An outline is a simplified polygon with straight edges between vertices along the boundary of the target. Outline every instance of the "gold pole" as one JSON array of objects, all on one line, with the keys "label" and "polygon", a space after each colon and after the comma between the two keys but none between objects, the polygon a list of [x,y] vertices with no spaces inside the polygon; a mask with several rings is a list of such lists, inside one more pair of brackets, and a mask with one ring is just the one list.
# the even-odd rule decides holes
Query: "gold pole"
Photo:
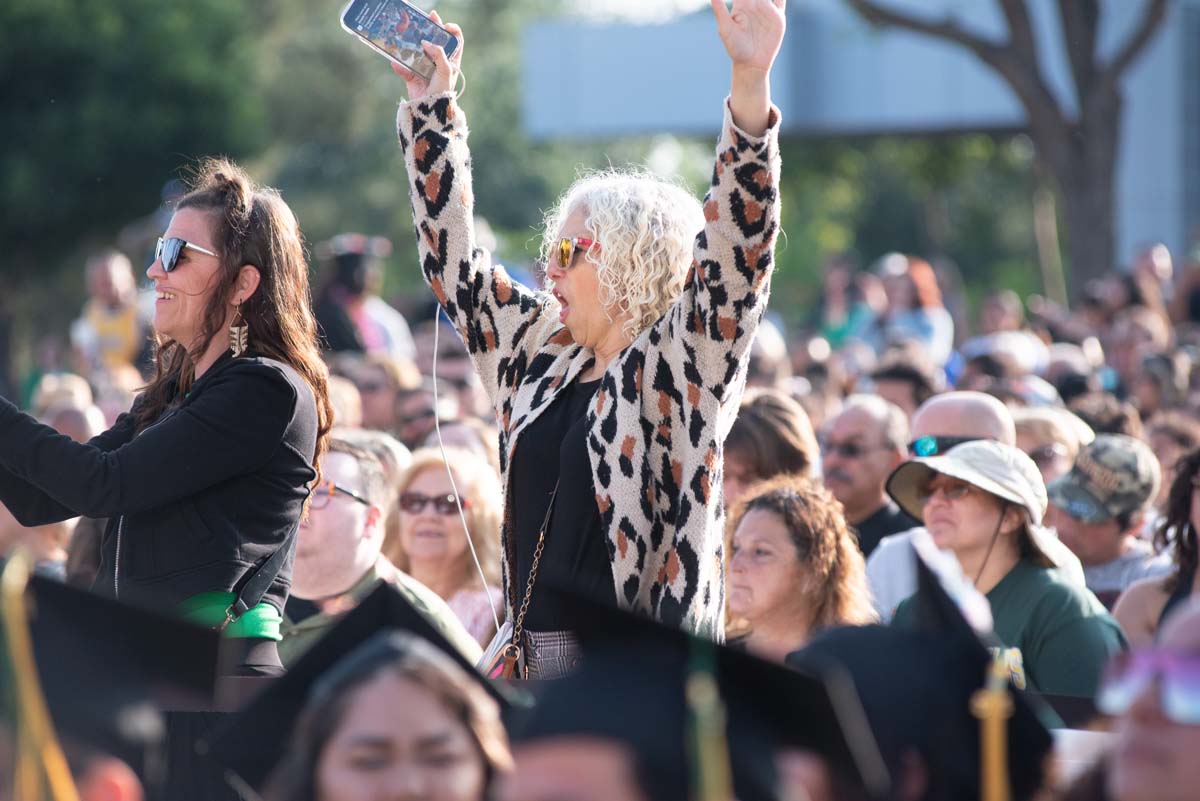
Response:
[{"label": "gold pole", "polygon": [[24,552],[19,550],[12,555],[0,576],[0,606],[7,649],[12,671],[16,704],[15,719],[17,750],[14,777],[14,798],[24,800],[42,798],[44,789],[53,801],[78,801],[78,794],[67,763],[55,733],[38,677],[29,626],[25,594],[30,575],[30,563]]},{"label": "gold pole", "polygon": [[1013,703],[1008,690],[1008,671],[1005,663],[1000,655],[996,655],[989,670],[985,686],[972,695],[970,706],[973,716],[980,720],[981,733],[980,748],[981,801],[1010,801],[1011,795],[1008,772],[1007,737],[1007,721],[1013,713]]}]

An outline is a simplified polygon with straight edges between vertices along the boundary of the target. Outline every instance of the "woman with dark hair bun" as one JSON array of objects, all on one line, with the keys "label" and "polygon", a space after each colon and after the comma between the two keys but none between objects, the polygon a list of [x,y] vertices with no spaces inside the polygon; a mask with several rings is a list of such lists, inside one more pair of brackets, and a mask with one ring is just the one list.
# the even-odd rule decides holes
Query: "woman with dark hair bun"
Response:
[{"label": "woman with dark hair bun", "polygon": [[1200,548],[1198,544],[1197,527],[1200,523],[1200,449],[1192,451],[1177,461],[1164,512],[1164,518],[1155,535],[1155,544],[1160,553],[1171,547],[1174,568],[1168,575],[1143,579],[1129,586],[1118,599],[1112,614],[1124,630],[1132,647],[1147,647],[1155,641],[1160,626],[1172,610],[1196,596],[1197,576],[1200,571]]},{"label": "woman with dark hair bun", "polygon": [[[155,377],[111,429],[85,443],[75,443],[0,398],[0,499],[23,525],[41,525],[81,515],[109,519],[101,543],[101,563],[93,589],[106,595],[153,606],[222,631],[234,674],[269,676],[283,672],[275,646],[290,585],[297,527],[333,422],[324,366],[319,355],[301,234],[294,216],[277,192],[256,186],[243,170],[226,160],[205,162],[192,190],[180,199],[147,273],[157,289],[154,323],[157,352]],[[222,777],[195,762],[194,738],[208,730],[213,714],[171,713],[168,797],[227,798]]]}]

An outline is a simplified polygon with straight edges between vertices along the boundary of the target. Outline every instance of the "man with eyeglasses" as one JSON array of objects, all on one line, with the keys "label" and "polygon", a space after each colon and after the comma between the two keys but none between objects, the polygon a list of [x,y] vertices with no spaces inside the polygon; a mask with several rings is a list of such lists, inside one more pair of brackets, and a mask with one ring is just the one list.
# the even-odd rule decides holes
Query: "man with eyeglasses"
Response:
[{"label": "man with eyeglasses", "polygon": [[339,617],[353,608],[383,581],[392,583],[414,607],[427,616],[433,625],[473,663],[480,657],[480,648],[444,601],[427,587],[398,569],[381,552],[384,536],[384,510],[393,502],[385,482],[383,467],[376,456],[336,436],[331,439],[330,448],[321,461],[321,483],[313,489],[309,510],[299,529],[291,595],[286,608],[279,653],[284,665],[289,667],[334,624]]},{"label": "man with eyeglasses", "polygon": [[[913,416],[907,455],[911,457],[926,457],[941,454],[959,444],[977,439],[987,439],[1014,446],[1016,442],[1015,424],[1008,408],[997,399],[984,393],[971,391],[953,391],[934,396],[924,403]],[[916,575],[913,567],[912,540],[917,537],[930,539],[925,528],[917,528],[884,538],[867,560],[866,574],[877,610],[884,622],[890,620],[898,605],[916,591]],[[1057,539],[1047,538],[1043,545],[1049,559],[1080,586],[1084,586],[1083,571],[1078,558]]]},{"label": "man with eyeglasses", "polygon": [[909,428],[904,412],[897,406],[876,396],[854,395],[847,399],[842,411],[830,421],[820,443],[824,483],[843,507],[846,520],[857,532],[860,549],[868,557],[884,537],[910,529],[918,524],[887,497],[884,487],[888,475],[904,460]]}]

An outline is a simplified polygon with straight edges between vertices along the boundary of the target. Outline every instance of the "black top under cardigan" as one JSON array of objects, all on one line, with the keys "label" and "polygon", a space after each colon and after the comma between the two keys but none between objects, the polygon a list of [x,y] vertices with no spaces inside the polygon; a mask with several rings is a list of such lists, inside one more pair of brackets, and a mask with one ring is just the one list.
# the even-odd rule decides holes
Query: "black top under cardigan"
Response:
[{"label": "black top under cardigan", "polygon": [[[0,399],[0,499],[23,525],[41,525],[80,515],[110,518],[102,542],[102,562],[93,590],[128,600],[171,606],[203,591],[238,591],[252,569],[280,547],[299,519],[309,483],[315,478],[313,462],[318,426],[315,399],[307,382],[291,367],[268,358],[246,356],[235,358],[227,352],[195,382],[187,396],[135,436],[134,412],[123,414],[109,430],[80,445]],[[290,587],[295,541],[291,553],[263,599],[282,611]]]}]

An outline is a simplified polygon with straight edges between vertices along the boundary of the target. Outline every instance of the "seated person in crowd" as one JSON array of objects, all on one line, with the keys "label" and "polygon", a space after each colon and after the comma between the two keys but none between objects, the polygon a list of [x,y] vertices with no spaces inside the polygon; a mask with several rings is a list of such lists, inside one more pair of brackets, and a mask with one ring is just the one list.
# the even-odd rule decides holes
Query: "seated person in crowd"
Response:
[{"label": "seated person in crowd", "polygon": [[383,581],[395,587],[472,661],[480,656],[479,646],[438,595],[396,567],[380,552],[384,538],[383,509],[388,499],[383,470],[377,457],[334,436],[321,464],[323,482],[314,489],[308,515],[299,528],[291,596],[286,608],[279,653],[285,665],[289,667],[329,629],[339,616],[350,610]]},{"label": "seated person in crowd", "polygon": [[839,625],[861,625],[877,620],[867,589],[862,557],[853,534],[848,528],[840,506],[827,490],[800,476],[785,476],[751,486],[732,511],[728,523],[731,545],[728,552],[726,640],[758,655],[780,661],[822,629]]},{"label": "seated person in crowd", "polygon": [[920,406],[937,392],[939,382],[932,368],[914,360],[890,359],[870,374],[872,391],[881,398],[895,404],[904,412],[906,420],[910,420]]},{"label": "seated person in crowd", "polygon": [[[987,598],[1007,668],[1017,687],[1054,695],[1093,697],[1106,661],[1127,646],[1123,633],[1094,595],[1065,578],[1045,552],[1043,544],[1054,537],[1041,527],[1047,504],[1046,489],[1034,461],[1013,446],[983,439],[956,445],[940,455],[911,460],[900,466],[887,481],[888,492],[904,510],[921,519],[937,547],[954,552],[965,578]],[[893,625],[913,627],[916,613],[911,599],[898,608]]]},{"label": "seated person in crowd", "polygon": [[1155,537],[1155,547],[1172,558],[1170,570],[1164,575],[1142,579],[1129,586],[1116,602],[1114,614],[1134,647],[1147,647],[1152,644],[1162,623],[1174,608],[1196,596],[1197,574],[1200,570],[1198,555],[1197,532],[1200,521],[1200,496],[1196,485],[1200,478],[1200,450],[1193,450],[1178,462],[1162,521]]},{"label": "seated person in crowd", "polygon": [[[983,393],[955,391],[935,396],[919,409],[912,422],[909,456],[931,456],[965,441],[981,439],[1015,445],[1016,437],[1012,414],[1006,406],[994,397]],[[890,620],[898,604],[916,591],[916,582],[913,568],[912,539],[928,539],[928,531],[918,528],[885,538],[867,560],[866,571],[871,592],[882,621]],[[1077,557],[1056,538],[1050,538],[1043,544],[1049,556],[1080,587],[1084,586],[1083,572]]]},{"label": "seated person in crowd", "polygon": [[815,475],[818,467],[818,451],[816,438],[808,416],[801,405],[780,389],[749,389],[743,397],[738,413],[725,443],[723,492],[726,508],[732,508],[749,485],[782,475],[798,475],[808,477]]},{"label": "seated person in crowd", "polygon": [[862,555],[869,556],[883,538],[912,528],[916,523],[889,499],[884,489],[885,478],[904,460],[908,433],[907,418],[899,407],[878,397],[867,395],[852,395],[845,403],[841,412],[828,423],[821,441],[822,472],[825,484],[843,507],[846,521],[854,528]]},{"label": "seated person in crowd", "polygon": [[1113,746],[1097,765],[1064,794],[1063,801],[1189,801],[1195,798],[1200,782],[1200,706],[1196,701],[1200,688],[1200,602],[1191,599],[1166,620],[1157,647],[1148,644],[1115,660],[1104,677],[1096,703],[1102,713],[1115,717],[1115,734]]},{"label": "seated person in crowd", "polygon": [[1139,439],[1143,437],[1144,431],[1140,415],[1135,407],[1130,403],[1121,401],[1109,392],[1092,392],[1078,397],[1069,403],[1068,408],[1090,426],[1097,435],[1102,433],[1121,434]]},{"label": "seated person in crowd", "polygon": [[[1162,479],[1160,491],[1154,502],[1154,508],[1158,515],[1164,514],[1168,503],[1168,494],[1174,478],[1176,465],[1180,459],[1200,446],[1200,421],[1189,415],[1179,412],[1170,411],[1156,415],[1147,423],[1146,430],[1147,441],[1159,462]],[[1156,517],[1147,534],[1152,535],[1159,521]]]},{"label": "seated person in crowd", "polygon": [[[485,458],[473,452],[447,447],[445,462],[441,450],[430,448],[418,450],[399,484],[400,536],[394,558],[398,566],[442,597],[474,639],[486,645],[496,633],[496,617],[504,618],[504,605],[499,586],[502,491],[498,476]],[[486,579],[486,588],[481,584],[480,569]],[[462,517],[456,499],[462,502]]]},{"label": "seated person in crowd", "polygon": [[1016,446],[1032,458],[1038,466],[1044,480],[1047,484],[1070,471],[1081,448],[1092,441],[1095,435],[1082,420],[1064,409],[1052,407],[1020,407],[1012,409],[1016,432]]},{"label": "seated person in crowd", "polygon": [[1060,538],[1079,558],[1083,566],[1087,586],[1109,608],[1129,585],[1142,578],[1166,574],[1170,569],[1170,556],[1156,554],[1152,544],[1138,538],[1144,515],[1157,495],[1161,479],[1157,459],[1144,443],[1127,436],[1101,434],[1080,452],[1071,471],[1048,486],[1050,511],[1047,523],[1056,529]]}]

